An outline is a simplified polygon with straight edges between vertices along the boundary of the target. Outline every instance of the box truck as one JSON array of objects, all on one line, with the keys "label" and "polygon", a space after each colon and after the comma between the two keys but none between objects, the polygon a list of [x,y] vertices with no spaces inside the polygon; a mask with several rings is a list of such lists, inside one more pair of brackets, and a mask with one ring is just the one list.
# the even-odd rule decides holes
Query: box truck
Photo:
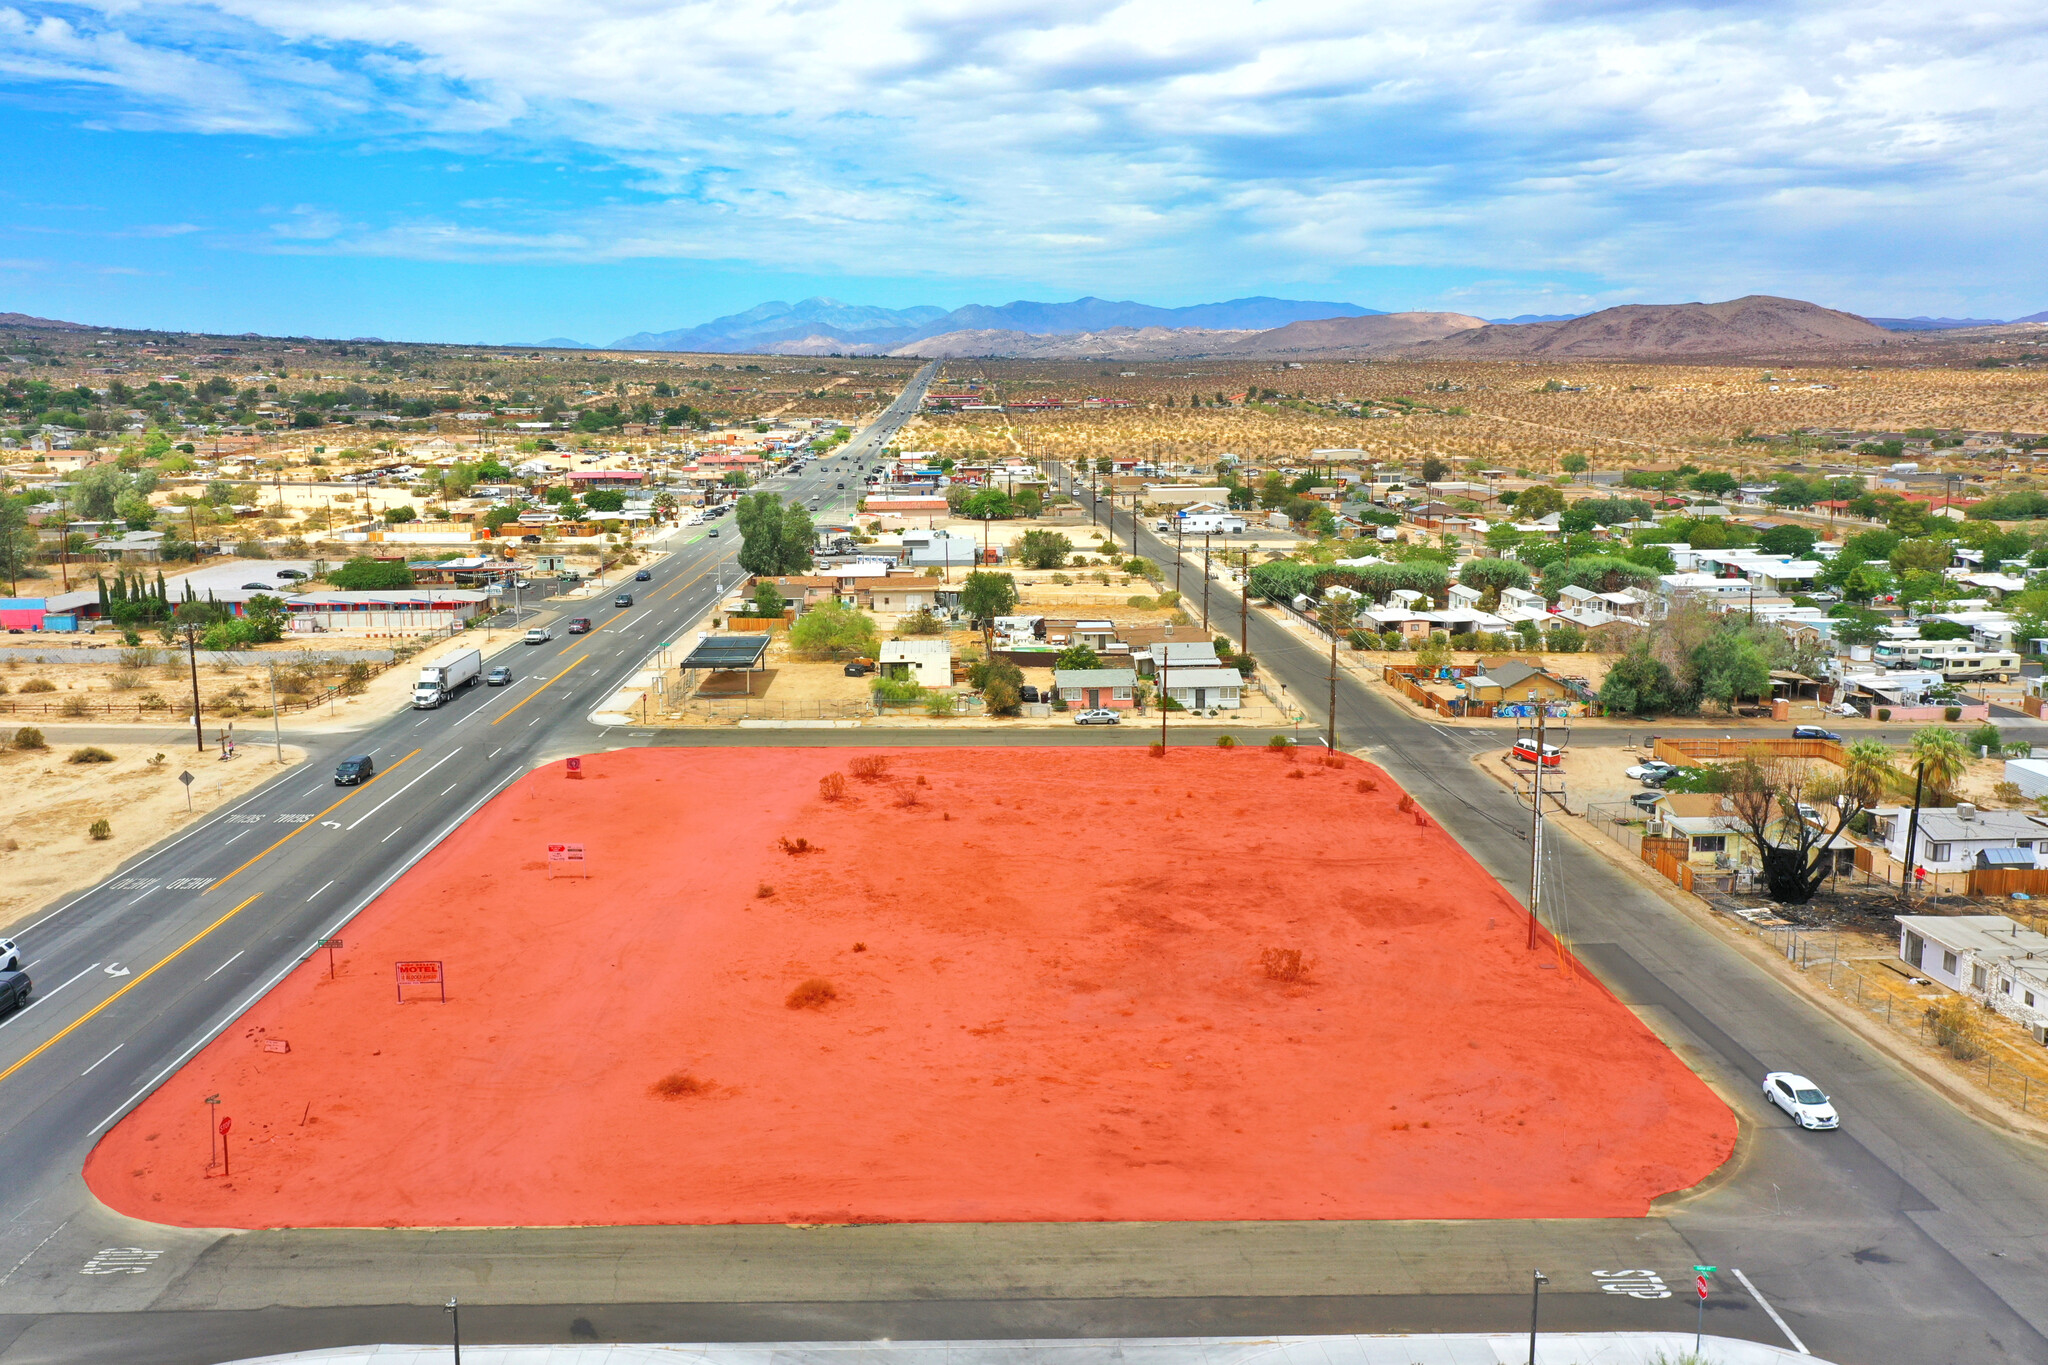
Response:
[{"label": "box truck", "polygon": [[412,706],[416,709],[435,709],[447,700],[457,688],[474,685],[482,674],[482,658],[480,650],[470,649],[451,656],[437,663],[423,666],[412,693]]}]

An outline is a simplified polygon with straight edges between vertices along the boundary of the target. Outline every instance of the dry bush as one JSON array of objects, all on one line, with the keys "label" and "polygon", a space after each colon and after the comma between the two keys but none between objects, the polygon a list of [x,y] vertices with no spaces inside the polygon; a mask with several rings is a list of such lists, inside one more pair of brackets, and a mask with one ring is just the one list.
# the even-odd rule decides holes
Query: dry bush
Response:
[{"label": "dry bush", "polygon": [[24,694],[53,692],[57,690],[55,684],[44,678],[37,677],[28,680],[22,684],[19,690]]},{"label": "dry bush", "polygon": [[757,884],[755,895],[757,899],[766,899],[775,896],[775,888],[770,884],[763,882]]},{"label": "dry bush", "polygon": [[801,983],[790,992],[785,1001],[785,1006],[793,1010],[822,1008],[839,998],[836,989],[829,981],[820,978],[811,978]]},{"label": "dry bush", "polygon": [[880,781],[886,772],[888,765],[888,757],[881,755],[863,755],[849,762],[848,771],[855,779],[871,783]]},{"label": "dry bush", "polygon": [[81,764],[105,763],[115,761],[115,756],[104,749],[94,746],[85,746],[74,751],[67,759],[68,763]]},{"label": "dry bush", "polygon": [[1290,770],[1286,775],[1287,778],[1295,780],[1301,780],[1305,778],[1305,773],[1298,767]]},{"label": "dry bush", "polygon": [[94,841],[103,841],[111,838],[111,826],[109,821],[103,817],[94,821],[89,827],[88,834]]},{"label": "dry bush", "polygon": [[1399,800],[1398,805],[1398,809],[1403,812],[1412,812],[1415,808],[1415,803],[1412,796],[1404,793]]},{"label": "dry bush", "polygon": [[1377,790],[1377,784],[1375,780],[1367,778],[1361,778],[1356,781],[1355,786],[1356,790],[1361,793],[1370,793]]},{"label": "dry bush", "polygon": [[60,708],[60,714],[69,717],[84,717],[91,713],[90,705],[84,696],[80,694],[74,694],[66,697]]},{"label": "dry bush", "polygon": [[824,775],[819,781],[819,792],[822,799],[828,802],[837,802],[843,798],[846,790],[846,783],[843,774],[835,772]]},{"label": "dry bush", "polygon": [[1267,743],[1268,750],[1277,753],[1289,750],[1290,746],[1287,737],[1277,734],[1270,737]]},{"label": "dry bush", "polygon": [[688,1072],[673,1072],[657,1081],[650,1088],[650,1094],[662,1099],[676,1099],[710,1094],[715,1088],[712,1083],[701,1079]]},{"label": "dry bush", "polygon": [[867,951],[867,944],[863,941],[857,941],[851,946],[851,951],[855,953],[863,953]]},{"label": "dry bush", "polygon": [[1332,769],[1344,767],[1344,761],[1341,756],[1330,753],[1325,753],[1318,758],[1321,766]]},{"label": "dry bush", "polygon": [[141,684],[141,674],[128,670],[118,670],[110,675],[109,684],[111,690],[118,691],[125,691],[134,689]]},{"label": "dry bush", "polygon": [[922,799],[915,786],[906,784],[897,786],[892,799],[892,806],[904,809],[914,809],[922,806]]},{"label": "dry bush", "polygon": [[1165,751],[1165,746],[1162,742],[1154,741],[1149,745],[1149,753],[1152,758],[1163,758]]},{"label": "dry bush", "polygon": [[820,846],[812,845],[806,838],[800,837],[793,840],[784,835],[779,841],[779,846],[785,854],[795,857],[824,851]]},{"label": "dry bush", "polygon": [[34,727],[22,727],[14,734],[13,741],[15,748],[25,750],[39,750],[48,748],[42,731]]},{"label": "dry bush", "polygon": [[1262,952],[1260,961],[1265,975],[1268,979],[1289,982],[1303,981],[1307,979],[1311,964],[1298,949],[1267,948]]},{"label": "dry bush", "polygon": [[1985,1052],[1985,1037],[1978,1013],[1969,999],[1960,995],[1952,995],[1936,1005],[1927,1007],[1925,1018],[1937,1046],[1946,1047],[1958,1061],[1972,1061]]}]

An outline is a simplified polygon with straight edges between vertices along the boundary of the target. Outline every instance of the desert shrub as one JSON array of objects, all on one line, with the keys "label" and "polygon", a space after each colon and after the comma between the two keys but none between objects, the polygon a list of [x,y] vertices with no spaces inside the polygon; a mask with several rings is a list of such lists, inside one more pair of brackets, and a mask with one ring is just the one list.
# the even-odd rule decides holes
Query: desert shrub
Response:
[{"label": "desert shrub", "polygon": [[848,773],[858,780],[871,783],[881,780],[887,769],[888,763],[888,756],[871,754],[858,757],[848,763]]},{"label": "desert shrub", "polygon": [[128,670],[118,670],[110,676],[109,683],[111,689],[115,691],[123,691],[132,690],[140,685],[141,677],[139,673]]},{"label": "desert shrub", "polygon": [[1299,949],[1266,948],[1261,955],[1261,965],[1267,979],[1292,982],[1306,979],[1310,965]]},{"label": "desert shrub", "polygon": [[39,750],[48,748],[43,733],[35,727],[21,727],[16,732],[13,740],[15,747],[24,750]]},{"label": "desert shrub", "polygon": [[90,714],[90,704],[82,694],[74,694],[66,697],[60,708],[60,714],[69,717],[83,717]]},{"label": "desert shrub", "polygon": [[137,704],[141,708],[147,710],[157,710],[168,709],[170,704],[159,693],[151,692],[142,697]]},{"label": "desert shrub", "polygon": [[2002,781],[1995,784],[1993,789],[1994,795],[2001,805],[2007,807],[2017,806],[2023,798],[2022,790],[2016,782]]},{"label": "desert shrub", "polygon": [[1149,746],[1149,753],[1151,757],[1158,758],[1163,757],[1165,752],[1165,745],[1158,741],[1153,741]]},{"label": "desert shrub", "polygon": [[1143,595],[1134,595],[1127,598],[1127,606],[1137,609],[1149,610],[1154,607],[1154,599]]},{"label": "desert shrub", "polygon": [[1377,790],[1377,784],[1375,780],[1367,778],[1361,778],[1356,781],[1355,786],[1356,790],[1361,793],[1370,793]]},{"label": "desert shrub", "polygon": [[689,1073],[678,1071],[663,1077],[650,1087],[650,1093],[661,1099],[676,1099],[707,1094],[714,1089],[713,1085]]},{"label": "desert shrub", "polygon": [[755,895],[758,899],[773,898],[776,889],[770,884],[763,882],[757,884]]},{"label": "desert shrub", "polygon": [[57,690],[55,684],[44,678],[37,677],[28,680],[22,684],[19,690],[25,694],[36,694],[53,692]]},{"label": "desert shrub", "polygon": [[289,669],[277,674],[276,687],[279,692],[289,696],[301,696],[311,691],[315,681],[305,673],[298,670]]},{"label": "desert shrub", "polygon": [[821,978],[811,978],[797,985],[785,999],[785,1007],[794,1010],[823,1008],[838,998],[836,988],[828,981]]},{"label": "desert shrub", "polygon": [[779,847],[785,854],[794,857],[823,851],[821,847],[811,844],[807,838],[801,837],[792,840],[786,836],[779,838]]},{"label": "desert shrub", "polygon": [[165,763],[166,759],[166,755],[160,752],[151,755],[145,762],[149,767],[156,768],[161,768]]},{"label": "desert shrub", "polygon": [[898,634],[910,636],[926,636],[940,634],[944,629],[944,623],[926,608],[900,618],[897,629]]},{"label": "desert shrub", "polygon": [[1947,1048],[1958,1061],[1971,1061],[1984,1052],[1984,1035],[1977,1013],[1966,996],[1954,995],[1927,1009],[1924,1017],[1933,1034],[1936,1045]]},{"label": "desert shrub", "polygon": [[898,808],[907,809],[914,809],[922,806],[922,799],[915,785],[901,785],[896,789],[891,803]]},{"label": "desert shrub", "polygon": [[1943,717],[1945,722],[1953,723],[1961,719],[1961,707],[1952,705],[1944,708]]},{"label": "desert shrub", "polygon": [[103,841],[111,838],[111,826],[109,821],[103,817],[94,821],[88,828],[89,837],[96,841]]},{"label": "desert shrub", "polygon": [[1304,779],[1304,774],[1298,767],[1288,772],[1287,777],[1290,779]]},{"label": "desert shrub", "polygon": [[1225,734],[1219,737],[1216,742],[1216,747],[1221,748],[1232,748],[1237,746],[1237,742],[1232,735]]},{"label": "desert shrub", "polygon": [[952,717],[956,709],[953,694],[944,692],[932,692],[924,698],[924,710],[927,715],[936,718]]},{"label": "desert shrub", "polygon": [[1334,753],[1327,752],[1319,756],[1318,760],[1321,766],[1331,769],[1340,768],[1344,766],[1342,757]]},{"label": "desert shrub", "polygon": [[1414,811],[1415,805],[1412,796],[1404,793],[1397,803],[1399,810],[1405,813]]},{"label": "desert shrub", "polygon": [[1285,750],[1290,747],[1288,739],[1284,736],[1276,734],[1270,737],[1267,743],[1268,750],[1277,751]]},{"label": "desert shrub", "polygon": [[905,702],[918,701],[925,693],[920,684],[911,679],[898,680],[886,678],[875,678],[870,685],[871,693],[882,702]]},{"label": "desert shrub", "polygon": [[361,694],[366,688],[372,676],[371,666],[367,662],[356,661],[349,664],[339,683],[339,689],[343,695],[353,696]]},{"label": "desert shrub", "polygon": [[1889,708],[1881,708],[1876,709],[1876,718],[1881,722],[1886,722],[1890,720],[1892,712]]},{"label": "desert shrub", "polygon": [[1154,601],[1156,607],[1163,609],[1177,607],[1182,599],[1182,595],[1179,591],[1169,589],[1158,594]]},{"label": "desert shrub", "polygon": [[843,799],[846,787],[844,775],[835,772],[827,774],[819,780],[819,792],[822,799],[828,802],[835,802]]},{"label": "desert shrub", "polygon": [[0,695],[5,695],[11,690],[4,679],[0,679]]},{"label": "desert shrub", "polygon": [[115,761],[115,756],[104,749],[94,746],[85,746],[74,751],[67,759],[68,763],[79,764],[105,763]]}]

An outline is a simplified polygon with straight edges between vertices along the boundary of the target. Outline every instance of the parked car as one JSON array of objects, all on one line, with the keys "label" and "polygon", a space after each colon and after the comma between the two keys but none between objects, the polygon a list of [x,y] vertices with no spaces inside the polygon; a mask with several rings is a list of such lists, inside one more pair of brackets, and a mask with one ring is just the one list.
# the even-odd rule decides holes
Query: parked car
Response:
[{"label": "parked car", "polygon": [[[1538,758],[1536,742],[1532,740],[1517,740],[1511,751],[1511,756],[1518,761],[1536,762]],[[1544,744],[1542,748],[1541,766],[1554,767],[1561,765],[1561,749],[1554,745]]]},{"label": "parked car", "polygon": [[646,569],[642,569],[636,572],[635,579],[637,581],[644,582],[651,581],[651,571]]},{"label": "parked car", "polygon": [[1020,700],[1026,703],[1038,703],[1048,699],[1041,696],[1040,690],[1036,685],[1026,684],[1019,687]]},{"label": "parked car", "polygon": [[567,634],[574,635],[588,633],[591,629],[592,623],[590,618],[579,617],[570,619],[567,625]]},{"label": "parked car", "polygon": [[373,758],[367,754],[343,759],[337,766],[334,779],[335,785],[359,785],[369,780],[375,773]]},{"label": "parked car", "polygon": [[1120,715],[1116,710],[1104,708],[1079,710],[1075,715],[1075,723],[1079,725],[1100,724],[1120,725]]},{"label": "parked car", "polygon": [[1796,1073],[1774,1072],[1766,1075],[1763,1082],[1763,1092],[1772,1103],[1783,1110],[1803,1128],[1810,1130],[1834,1129],[1839,1127],[1839,1116],[1825,1093],[1809,1079]]},{"label": "parked car", "polygon": [[1837,733],[1816,725],[1800,725],[1793,728],[1792,737],[1798,739],[1840,741],[1842,737]]},{"label": "parked car", "polygon": [[553,637],[550,629],[544,626],[530,628],[525,632],[524,643],[528,645],[536,645],[551,641]]},{"label": "parked car", "polygon": [[1632,795],[1629,799],[1630,803],[1639,809],[1648,812],[1653,811],[1663,798],[1663,793],[1656,791],[1644,791]]},{"label": "parked car", "polygon": [[32,983],[27,973],[18,970],[0,971],[0,1015],[11,1013],[17,1009],[26,1007],[32,992]]},{"label": "parked car", "polygon": [[509,685],[513,678],[512,670],[508,667],[500,666],[491,670],[486,676],[485,682],[487,687],[497,687]]},{"label": "parked car", "polygon": [[308,578],[309,574],[303,571],[292,569],[281,569],[276,572],[275,576],[280,579],[293,580],[303,580]]},{"label": "parked car", "polygon": [[849,677],[863,677],[870,671],[870,666],[859,661],[846,663],[843,670],[843,675]]},{"label": "parked car", "polygon": [[1645,781],[1653,777],[1661,781],[1677,770],[1677,765],[1661,760],[1652,759],[1626,769],[1624,774],[1632,780]]},{"label": "parked car", "polygon": [[0,970],[19,970],[21,965],[21,955],[17,944],[11,939],[0,939]]}]

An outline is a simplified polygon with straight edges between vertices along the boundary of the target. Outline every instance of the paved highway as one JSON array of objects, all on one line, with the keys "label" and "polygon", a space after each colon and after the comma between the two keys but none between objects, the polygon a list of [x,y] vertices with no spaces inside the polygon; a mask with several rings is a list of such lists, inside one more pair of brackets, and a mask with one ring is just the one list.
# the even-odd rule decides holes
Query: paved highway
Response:
[{"label": "paved highway", "polygon": [[[553,603],[549,615],[593,615],[598,632],[501,654],[522,676],[511,689],[476,690],[436,712],[404,713],[347,736],[305,738],[314,758],[153,851],[46,921],[21,932],[42,991],[36,1008],[0,1026],[0,1362],[207,1361],[350,1342],[440,1339],[443,1298],[460,1295],[471,1341],[980,1337],[1370,1330],[1511,1330],[1526,1321],[1530,1269],[1550,1274],[1544,1321],[1562,1329],[1687,1329],[1691,1265],[1719,1265],[1709,1329],[1813,1350],[1841,1362],[2048,1360],[2042,1231],[2048,1228],[2048,1168],[2038,1150],[1972,1120],[1750,964],[1721,939],[1597,858],[1558,842],[1574,934],[1591,966],[1743,1113],[1746,1137],[1724,1173],[1650,1219],[1578,1222],[950,1225],[217,1233],[168,1229],[116,1217],[93,1202],[76,1173],[95,1136],[329,933],[492,793],[537,762],[625,744],[870,744],[873,731],[609,731],[584,719],[655,647],[702,614],[737,548],[728,520],[718,540],[698,528],[679,534],[630,609]],[[1345,677],[1339,683],[1340,740],[1383,763],[1509,887],[1521,885],[1528,849],[1514,800],[1470,771],[1469,753],[1496,740],[1432,726]],[[1814,1073],[1845,1109],[1844,1132],[1803,1134],[1758,1102],[1756,1077],[1779,1064]],[[1317,653],[1277,625],[1255,620],[1252,648],[1297,698],[1328,694]],[[834,496],[841,469],[878,448],[934,373],[929,366],[876,430],[780,489],[791,497]],[[1150,730],[979,732],[972,743],[1148,743]],[[359,791],[330,786],[334,758],[371,750],[384,771]],[[1617,1270],[1651,1271],[1656,1287],[1623,1294],[1606,1287]],[[890,730],[886,743],[959,743],[955,732]],[[1211,608],[1234,622],[1236,602],[1219,586]],[[1628,1122],[1629,1095],[1614,1095],[1613,1122]],[[1142,547],[1170,563],[1171,549],[1145,536]]]}]

